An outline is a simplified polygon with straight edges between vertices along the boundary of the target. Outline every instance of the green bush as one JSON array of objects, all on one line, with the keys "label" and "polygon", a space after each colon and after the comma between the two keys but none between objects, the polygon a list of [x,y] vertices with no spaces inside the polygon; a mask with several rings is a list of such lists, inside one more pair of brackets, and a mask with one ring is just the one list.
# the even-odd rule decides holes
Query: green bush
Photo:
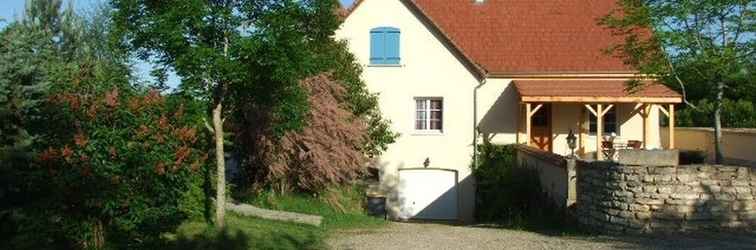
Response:
[{"label": "green bush", "polygon": [[541,187],[537,172],[533,169],[520,166],[516,163],[516,152],[513,145],[500,145],[484,144],[479,146],[478,162],[472,171],[476,178],[476,219],[483,222],[492,222],[516,226],[522,224],[528,217],[538,215],[542,212],[543,204]]},{"label": "green bush", "polygon": [[500,145],[484,144],[479,146],[477,164],[472,168],[476,181],[476,219],[482,223],[491,223],[501,226],[522,229],[535,230],[548,233],[577,233],[577,229],[562,210],[557,210],[552,201],[546,197],[541,187],[538,171],[536,169],[518,165],[516,158],[516,150],[514,145]]}]

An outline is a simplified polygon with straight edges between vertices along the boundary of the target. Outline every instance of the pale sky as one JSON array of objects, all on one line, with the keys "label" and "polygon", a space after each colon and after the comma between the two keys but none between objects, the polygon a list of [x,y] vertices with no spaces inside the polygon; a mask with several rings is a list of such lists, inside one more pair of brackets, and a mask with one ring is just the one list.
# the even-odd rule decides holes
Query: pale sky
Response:
[{"label": "pale sky", "polygon": [[[0,0],[0,25],[0,29],[4,27],[8,22],[20,17],[23,12],[26,0]],[[64,6],[66,6],[69,2],[73,2],[76,9],[79,10],[85,11],[97,4],[107,2],[107,0],[66,0]],[[142,61],[135,61],[135,74],[144,80],[150,80],[149,72],[152,67],[150,63]],[[174,88],[178,85],[179,81],[177,77],[172,74],[169,78],[168,85]],[[345,6],[350,6],[354,0],[338,0]]]}]

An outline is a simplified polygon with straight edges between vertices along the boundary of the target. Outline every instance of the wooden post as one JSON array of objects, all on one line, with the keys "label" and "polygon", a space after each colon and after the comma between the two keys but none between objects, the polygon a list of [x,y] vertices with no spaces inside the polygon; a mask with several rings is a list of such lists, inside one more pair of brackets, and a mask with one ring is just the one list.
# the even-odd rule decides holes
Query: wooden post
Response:
[{"label": "wooden post", "polygon": [[650,110],[651,108],[649,104],[643,104],[642,108],[643,126],[643,148],[647,150],[651,148],[648,146],[649,140],[650,142],[649,137],[650,132],[649,127],[649,120]]},{"label": "wooden post", "polygon": [[516,144],[521,144],[521,133],[523,129],[522,130],[523,114],[523,106],[521,102],[518,106],[517,116],[516,125],[517,123],[516,138]]},{"label": "wooden post", "polygon": [[669,115],[669,126],[668,124],[669,132],[669,149],[674,149],[675,147],[675,111],[674,104],[669,104],[669,111],[668,109]]},{"label": "wooden post", "polygon": [[586,151],[585,144],[585,138],[586,140],[588,128],[586,126],[586,113],[585,109],[581,109],[579,123],[579,151],[581,154],[585,154],[585,149]]},{"label": "wooden post", "polygon": [[526,131],[525,136],[526,134],[525,142],[526,140],[526,145],[530,146],[531,144],[531,116],[532,104],[530,103],[526,103],[526,118],[525,116],[526,122]]},{"label": "wooden post", "polygon": [[604,160],[604,158],[602,150],[602,143],[603,137],[602,139],[603,129],[603,105],[601,104],[597,104],[596,115],[597,120],[596,125],[597,123],[596,136],[596,159],[599,160]]}]

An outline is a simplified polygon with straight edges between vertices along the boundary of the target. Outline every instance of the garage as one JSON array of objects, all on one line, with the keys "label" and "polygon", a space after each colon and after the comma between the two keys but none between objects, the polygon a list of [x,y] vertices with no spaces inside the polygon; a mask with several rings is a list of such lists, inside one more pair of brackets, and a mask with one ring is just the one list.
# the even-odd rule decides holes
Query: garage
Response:
[{"label": "garage", "polygon": [[412,219],[435,220],[456,220],[459,218],[458,213],[458,175],[456,170],[425,168],[419,168],[415,169],[399,169],[399,175],[398,200],[400,209],[399,214],[399,218],[405,220]]}]

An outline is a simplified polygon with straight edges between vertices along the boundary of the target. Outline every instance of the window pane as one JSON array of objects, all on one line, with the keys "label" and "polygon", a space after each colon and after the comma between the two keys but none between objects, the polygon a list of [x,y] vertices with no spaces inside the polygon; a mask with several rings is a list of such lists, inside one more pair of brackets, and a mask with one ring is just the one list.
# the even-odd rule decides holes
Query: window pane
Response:
[{"label": "window pane", "polygon": [[442,122],[439,120],[432,120],[431,123],[431,128],[429,129],[436,130],[441,130],[442,128]]},{"label": "window pane", "polygon": [[434,119],[440,120],[441,118],[442,120],[442,112],[440,111],[431,111],[431,117],[429,118]]},{"label": "window pane", "polygon": [[427,113],[423,111],[420,111],[416,112],[416,119],[419,120],[426,120],[427,118]]},{"label": "window pane", "polygon": [[431,109],[436,109],[441,110],[443,105],[442,104],[442,100],[433,100],[429,101],[431,102]]},{"label": "window pane", "polygon": [[424,130],[426,129],[425,125],[426,127],[426,122],[423,120],[416,120],[415,129],[420,130]]},{"label": "window pane", "polygon": [[417,101],[416,99],[416,108],[418,111],[425,110],[426,108],[426,100],[422,99],[418,99]]}]

